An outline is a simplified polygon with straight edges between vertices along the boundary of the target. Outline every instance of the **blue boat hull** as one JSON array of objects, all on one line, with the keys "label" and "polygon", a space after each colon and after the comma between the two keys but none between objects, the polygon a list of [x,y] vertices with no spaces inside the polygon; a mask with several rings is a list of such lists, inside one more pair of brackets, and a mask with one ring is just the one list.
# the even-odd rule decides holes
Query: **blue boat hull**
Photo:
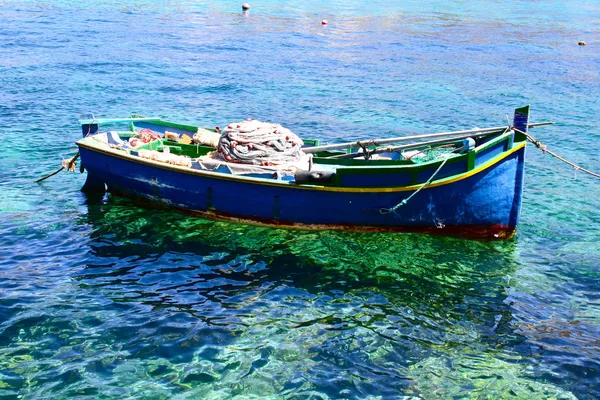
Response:
[{"label": "blue boat hull", "polygon": [[88,173],[87,186],[107,187],[110,192],[127,197],[155,202],[206,218],[290,228],[311,229],[345,229],[365,231],[399,231],[422,232],[485,239],[505,239],[514,235],[518,222],[522,196],[525,143],[503,153],[470,172],[433,183],[423,188],[406,203],[391,213],[386,211],[410,196],[416,191],[415,187],[369,188],[367,184],[362,188],[310,186],[278,181],[267,182],[263,179],[252,179],[224,174],[185,170],[150,162],[131,156],[122,156],[80,145],[81,159]]}]

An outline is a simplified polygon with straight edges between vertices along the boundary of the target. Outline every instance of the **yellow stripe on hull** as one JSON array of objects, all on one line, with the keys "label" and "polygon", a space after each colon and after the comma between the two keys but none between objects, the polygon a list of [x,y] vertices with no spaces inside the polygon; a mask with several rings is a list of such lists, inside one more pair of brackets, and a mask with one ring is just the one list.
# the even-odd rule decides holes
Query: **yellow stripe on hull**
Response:
[{"label": "yellow stripe on hull", "polygon": [[[312,185],[306,185],[284,182],[279,182],[267,179],[248,177],[240,177],[233,175],[223,173],[197,170],[158,162],[123,153],[118,150],[108,150],[89,145],[78,141],[77,145],[88,150],[105,154],[111,156],[142,164],[151,165],[161,169],[170,170],[182,173],[207,177],[214,179],[235,181],[252,184],[283,187],[284,188],[304,190],[313,190],[327,192],[370,193],[379,193],[413,191],[419,189],[423,184],[386,188],[365,188],[335,187]],[[522,142],[495,158],[471,170],[461,174],[435,181],[426,186],[424,190],[453,183],[468,178],[489,168],[500,162],[507,157],[525,147],[526,142]]]}]

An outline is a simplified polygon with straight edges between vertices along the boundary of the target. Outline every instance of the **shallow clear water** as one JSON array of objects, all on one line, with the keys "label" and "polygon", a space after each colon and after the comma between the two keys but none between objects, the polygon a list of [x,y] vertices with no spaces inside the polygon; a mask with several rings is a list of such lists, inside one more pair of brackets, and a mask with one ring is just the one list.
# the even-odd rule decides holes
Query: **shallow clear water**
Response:
[{"label": "shallow clear water", "polygon": [[517,238],[508,242],[488,243],[422,235],[284,231],[206,221],[163,210],[144,208],[117,197],[88,197],[79,191],[84,175],[63,173],[39,185],[31,182],[59,167],[61,159],[72,155],[80,132],[75,119],[91,110],[98,117],[126,116],[133,112],[214,127],[248,117],[282,123],[302,136],[330,141],[502,124],[515,107],[531,103],[534,121],[555,120],[561,124],[531,131],[550,148],[588,168],[600,171],[600,50],[600,4],[591,1],[539,2],[430,1],[397,5],[393,2],[279,1],[253,3],[249,15],[242,14],[238,4],[181,1],[65,2],[0,1],[0,133],[4,142],[0,168],[0,397],[6,398],[333,398],[466,398],[591,399],[600,397],[600,185],[529,146],[522,218]]}]

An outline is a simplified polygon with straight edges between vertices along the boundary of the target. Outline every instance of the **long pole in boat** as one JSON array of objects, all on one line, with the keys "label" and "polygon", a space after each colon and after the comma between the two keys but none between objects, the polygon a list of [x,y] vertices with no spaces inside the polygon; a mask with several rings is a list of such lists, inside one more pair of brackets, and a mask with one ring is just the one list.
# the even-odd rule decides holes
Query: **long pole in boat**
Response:
[{"label": "long pole in boat", "polygon": [[[308,153],[313,153],[323,151],[344,149],[353,148],[359,148],[371,146],[417,140],[429,139],[469,134],[476,136],[484,136],[497,133],[501,133],[510,128],[509,126],[501,126],[497,127],[485,128],[470,129],[472,130],[453,131],[422,135],[417,135],[400,137],[372,139],[362,140],[337,144],[310,147],[302,148],[303,152]],[[555,122],[540,122],[536,123],[528,124],[528,128],[553,124]]]},{"label": "long pole in boat", "polygon": [[[389,152],[392,152],[425,146],[451,143],[470,138],[475,138],[490,135],[489,131],[484,133],[468,134],[459,136],[447,137],[445,138],[420,142],[415,142],[403,145],[396,146],[380,147],[368,152],[368,154],[377,154]],[[340,159],[357,158],[365,156],[365,153],[361,152],[354,152],[352,153],[344,153],[329,157],[331,159]],[[506,127],[502,133],[510,131],[510,127]]]},{"label": "long pole in boat", "polygon": [[[466,139],[489,135],[489,133],[481,134],[480,134],[456,136],[457,137],[443,138],[429,141],[419,142],[415,142],[408,144],[396,146],[380,147],[368,152],[369,155],[406,150],[419,147],[433,145],[439,145],[451,143]],[[363,152],[355,152],[351,153],[343,153],[329,157],[327,159],[347,159],[363,157],[367,154]],[[505,131],[509,131],[507,128]]]}]

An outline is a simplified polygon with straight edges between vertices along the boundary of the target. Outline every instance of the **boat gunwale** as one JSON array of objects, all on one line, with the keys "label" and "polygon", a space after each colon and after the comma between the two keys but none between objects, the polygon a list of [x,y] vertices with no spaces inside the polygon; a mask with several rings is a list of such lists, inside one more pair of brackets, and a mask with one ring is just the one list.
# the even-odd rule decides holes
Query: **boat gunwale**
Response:
[{"label": "boat gunwale", "polygon": [[[200,176],[214,179],[235,181],[243,183],[272,186],[284,188],[333,192],[378,193],[412,191],[420,188],[427,189],[445,185],[465,179],[489,168],[526,146],[526,141],[514,142],[512,148],[505,150],[497,156],[480,165],[466,171],[439,180],[435,180],[424,187],[422,183],[409,185],[390,187],[372,187],[368,188],[299,184],[293,181],[279,181],[263,178],[242,176],[212,171],[206,171],[164,163],[139,157],[128,153],[123,153],[123,150],[111,148],[105,149],[84,142],[92,136],[77,140],[77,145],[88,150],[133,162],[191,175]],[[424,164],[389,166],[380,166],[344,167],[340,169],[352,169],[356,172],[361,169],[389,170],[390,174],[394,169],[399,173],[407,173],[411,171],[419,171],[440,164],[444,160],[435,160]],[[502,135],[486,143],[474,151],[480,152],[508,138]]]}]

